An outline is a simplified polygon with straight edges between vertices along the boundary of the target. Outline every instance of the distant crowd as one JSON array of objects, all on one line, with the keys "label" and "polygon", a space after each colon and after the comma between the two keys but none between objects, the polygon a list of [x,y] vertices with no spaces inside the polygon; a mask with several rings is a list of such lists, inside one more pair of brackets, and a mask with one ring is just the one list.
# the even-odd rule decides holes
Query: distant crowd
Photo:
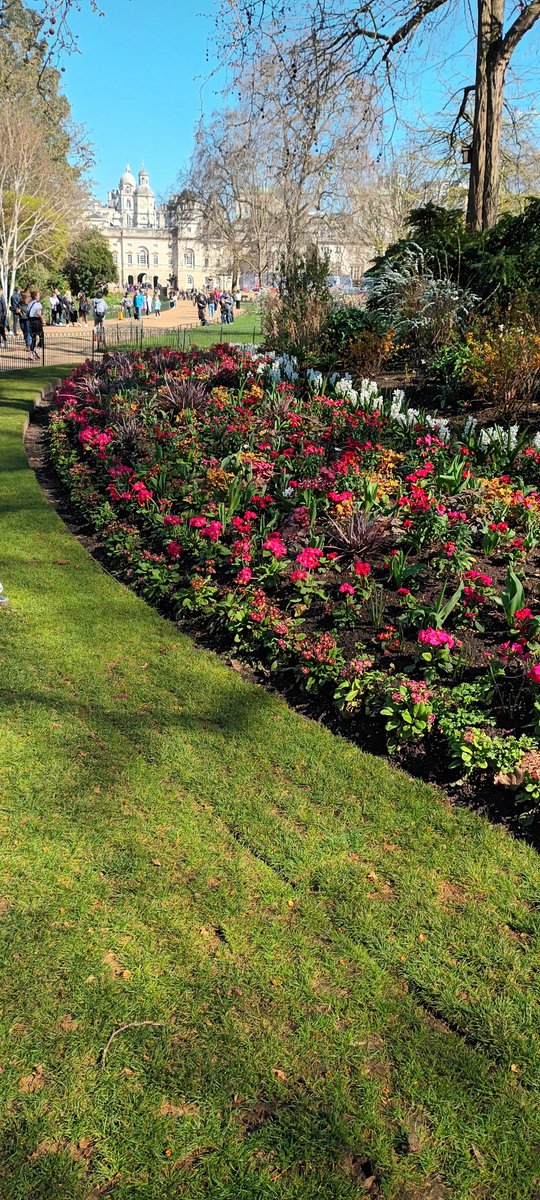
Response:
[{"label": "distant crowd", "polygon": [[[15,288],[9,301],[0,287],[0,350],[8,350],[10,343],[8,339],[21,335],[29,358],[40,358],[38,351],[44,349],[44,310],[39,290],[24,291]],[[62,291],[55,287],[48,297],[51,326],[88,324],[88,316],[92,315],[94,328],[99,338],[103,335],[103,322],[109,308],[100,290],[92,300],[82,290],[74,297],[69,289]],[[196,308],[200,325],[207,325],[217,318],[224,324],[233,324],[236,310],[241,310],[241,291],[200,290],[173,289],[169,293],[170,306],[174,309],[180,300],[191,301]],[[161,290],[147,285],[125,287],[119,317],[140,320],[153,314],[158,319],[161,315]]]},{"label": "distant crowd", "polygon": [[233,292],[226,291],[220,292],[217,288],[207,292],[193,289],[188,293],[180,293],[183,299],[191,299],[197,309],[200,324],[205,325],[212,321],[219,310],[221,324],[233,324],[235,309],[240,311],[241,303],[241,294],[238,290]]}]

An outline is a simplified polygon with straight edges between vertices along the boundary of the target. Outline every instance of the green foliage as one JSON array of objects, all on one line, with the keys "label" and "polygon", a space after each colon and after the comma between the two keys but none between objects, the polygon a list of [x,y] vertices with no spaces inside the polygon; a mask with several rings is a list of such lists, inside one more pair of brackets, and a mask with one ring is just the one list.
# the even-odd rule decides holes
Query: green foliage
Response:
[{"label": "green foliage", "polygon": [[414,359],[423,363],[429,356],[464,328],[477,298],[471,291],[462,287],[447,273],[435,272],[430,263],[430,258],[419,244],[412,244],[405,247],[399,258],[382,261],[376,277],[376,283],[368,298],[368,308],[394,330],[397,337],[402,339]]},{"label": "green foliage", "polygon": [[98,290],[102,290],[110,283],[116,283],[118,276],[117,269],[112,256],[107,238],[99,230],[88,230],[81,234],[79,238],[72,244],[64,265],[64,270],[73,293],[84,291],[87,296],[93,296]]},{"label": "green foliage", "polygon": [[469,289],[483,301],[483,312],[506,313],[512,305],[527,312],[540,310],[540,199],[533,197],[528,200],[524,211],[518,214],[504,214],[492,229],[481,233],[467,230],[462,212],[432,204],[410,211],[408,236],[390,245],[384,255],[378,257],[369,274],[377,279],[384,275],[390,265],[396,268],[406,263],[412,252],[422,251],[425,265],[438,277],[451,279],[455,284]]},{"label": "green foliage", "polygon": [[46,5],[41,12],[24,5],[21,0],[10,0],[0,4],[0,88],[2,96],[11,103],[22,105],[40,131],[53,162],[69,165],[71,173],[77,175],[92,163],[93,158],[91,150],[80,130],[73,126],[69,101],[60,91],[61,73],[50,64],[49,42],[44,34],[50,23],[46,16]]},{"label": "green foliage", "polygon": [[355,340],[366,331],[377,333],[384,333],[384,324],[378,314],[368,312],[366,308],[358,305],[341,303],[334,306],[329,312],[325,323],[321,331],[320,346],[322,360],[331,364],[340,361],[350,342]]}]

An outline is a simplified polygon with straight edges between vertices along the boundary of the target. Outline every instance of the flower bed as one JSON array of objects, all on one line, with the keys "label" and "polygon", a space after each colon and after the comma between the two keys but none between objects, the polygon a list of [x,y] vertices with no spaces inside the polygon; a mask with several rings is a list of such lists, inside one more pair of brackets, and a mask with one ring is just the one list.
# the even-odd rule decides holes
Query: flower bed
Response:
[{"label": "flower bed", "polygon": [[371,382],[356,390],[347,377],[325,387],[316,372],[299,381],[292,362],[219,345],[209,350],[165,351],[106,356],[101,365],[83,364],[58,388],[51,432],[52,458],[77,507],[92,521],[115,567],[149,599],[223,637],[248,661],[316,697],[319,709],[340,714],[343,731],[384,733],[388,749],[408,763],[420,755],[447,780],[466,779],[512,788],[521,816],[531,821],[540,805],[540,612],[537,600],[540,575],[540,436],[525,437],[517,427],[480,429],[471,417],[460,427],[407,406],[402,392],[383,398]]}]

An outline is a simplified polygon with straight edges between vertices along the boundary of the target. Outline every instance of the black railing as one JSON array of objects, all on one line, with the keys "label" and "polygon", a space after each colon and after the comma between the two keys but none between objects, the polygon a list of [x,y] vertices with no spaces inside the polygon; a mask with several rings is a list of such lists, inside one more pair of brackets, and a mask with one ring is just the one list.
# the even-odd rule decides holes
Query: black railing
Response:
[{"label": "black railing", "polygon": [[39,365],[46,366],[76,363],[122,348],[140,350],[146,347],[170,346],[184,351],[194,344],[209,345],[216,341],[249,344],[261,339],[257,326],[236,332],[234,323],[225,325],[211,324],[204,326],[196,325],[178,328],[159,328],[157,323],[126,321],[115,324],[107,323],[98,332],[92,328],[44,327],[43,347],[37,346],[35,355],[28,352],[21,334],[8,337],[6,346],[0,343],[0,371],[10,371]]}]

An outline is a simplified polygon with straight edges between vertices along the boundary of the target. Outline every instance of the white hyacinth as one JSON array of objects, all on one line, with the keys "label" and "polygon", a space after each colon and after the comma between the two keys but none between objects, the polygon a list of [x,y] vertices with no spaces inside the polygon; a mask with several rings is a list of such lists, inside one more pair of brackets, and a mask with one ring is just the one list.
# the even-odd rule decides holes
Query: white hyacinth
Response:
[{"label": "white hyacinth", "polygon": [[441,442],[449,442],[450,438],[449,419],[439,418],[435,418],[428,415],[425,422],[427,427],[435,432]]},{"label": "white hyacinth", "polygon": [[532,442],[532,446],[536,449],[540,450],[540,431],[535,434],[535,435]]},{"label": "white hyacinth", "polygon": [[475,434],[477,423],[477,419],[472,416],[468,416],[465,422],[464,429],[464,436],[466,440],[470,440]]},{"label": "white hyacinth", "polygon": [[513,451],[516,447],[519,434],[519,427],[517,424],[510,427],[506,431],[503,426],[495,425],[480,431],[479,438],[480,446],[485,449],[493,447],[498,447],[509,452]]},{"label": "white hyacinth", "polygon": [[352,377],[347,374],[338,379],[335,385],[335,391],[337,396],[349,399],[352,403],[356,403],[358,399],[358,392],[354,389],[353,384]]},{"label": "white hyacinth", "polygon": [[318,391],[321,389],[323,382],[323,378],[322,373],[317,371],[313,369],[308,369],[306,374],[308,383],[312,385],[315,390]]}]

